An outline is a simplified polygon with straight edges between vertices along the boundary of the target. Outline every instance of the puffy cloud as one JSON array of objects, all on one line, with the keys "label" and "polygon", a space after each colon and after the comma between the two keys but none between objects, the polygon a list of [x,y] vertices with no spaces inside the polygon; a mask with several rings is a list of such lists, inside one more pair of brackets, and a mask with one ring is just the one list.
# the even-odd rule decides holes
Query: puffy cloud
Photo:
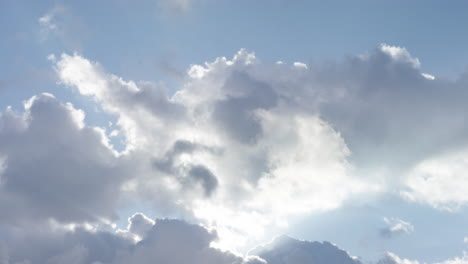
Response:
[{"label": "puffy cloud", "polygon": [[[360,264],[358,260],[350,256],[347,252],[328,242],[321,243],[297,240],[284,236],[277,238],[271,243],[257,248],[244,258],[227,251],[222,251],[210,246],[217,238],[216,231],[207,229],[200,225],[194,225],[180,220],[162,219],[151,220],[142,214],[136,214],[129,219],[130,223],[129,227],[116,233],[86,230],[79,228],[73,230],[61,229],[54,229],[51,225],[29,226],[29,230],[22,228],[15,230],[11,227],[0,231],[6,231],[2,237],[8,244],[0,244],[0,264],[39,263],[105,264],[150,263],[157,263],[178,264],[183,263],[206,264],[274,264],[325,263]],[[130,240],[127,234],[139,235],[143,238],[138,241]]]},{"label": "puffy cloud", "polygon": [[[396,254],[391,252],[387,252],[383,258],[376,263],[379,264],[415,264],[426,263],[424,262],[420,262],[420,261],[401,258],[397,255]],[[468,256],[464,252],[462,257],[456,257],[438,262],[434,262],[434,264],[464,264],[468,263]]]},{"label": "puffy cloud", "polygon": [[4,112],[0,114],[0,155],[2,159],[0,189],[0,211],[9,213],[1,213],[0,222],[34,221],[52,219],[65,222],[104,221],[117,218],[116,207],[119,197],[120,185],[129,174],[118,159],[116,154],[109,144],[103,130],[96,127],[92,127],[84,125],[84,113],[80,110],[76,109],[69,103],[61,103],[51,95],[47,94],[33,97],[24,103],[24,113],[17,113],[9,108]]},{"label": "puffy cloud", "polygon": [[466,174],[468,167],[468,162],[466,149],[461,151],[452,152],[435,156],[422,161],[414,166],[408,174],[406,181],[407,189],[402,191],[403,196],[410,200],[423,203],[427,203],[437,208],[453,211],[458,209],[468,201],[468,196],[464,188],[468,182],[468,178]]},{"label": "puffy cloud", "polygon": [[135,213],[135,214],[131,216],[128,220],[128,225],[126,230],[117,230],[117,234],[121,235],[122,236],[133,240],[136,242],[138,242],[145,238],[147,233],[151,230],[155,223],[154,221],[143,214],[141,213]]},{"label": "puffy cloud", "polygon": [[[288,215],[336,208],[351,195],[376,190],[375,186],[353,175],[353,167],[347,160],[350,152],[341,135],[336,131],[314,111],[298,102],[301,91],[293,89],[289,91],[265,76],[271,70],[278,70],[276,65],[271,69],[260,64],[254,54],[242,50],[231,60],[220,58],[203,66],[195,65],[189,68],[185,86],[171,95],[163,85],[140,82],[126,81],[114,75],[106,73],[99,64],[88,60],[76,54],[72,55],[63,54],[56,64],[57,73],[63,83],[74,87],[83,95],[92,97],[107,111],[120,117],[118,122],[127,140],[127,149],[124,154],[135,155],[152,160],[154,165],[151,171],[138,176],[132,183],[134,194],[150,198],[155,185],[164,188],[197,218],[205,220],[208,224],[228,226],[229,231],[220,229],[220,237],[230,232],[262,236],[265,226],[277,221],[284,222]],[[303,67],[283,68],[286,79],[303,75],[308,70]],[[249,224],[259,217],[255,225]]]},{"label": "puffy cloud", "polygon": [[282,236],[277,238],[271,243],[265,246],[257,248],[252,252],[267,261],[268,264],[297,264],[301,263],[332,264],[359,264],[360,261],[351,257],[346,251],[340,249],[334,245],[328,242],[322,242],[324,243],[297,240],[286,236]]},{"label": "puffy cloud", "polygon": [[414,231],[414,226],[409,222],[407,222],[397,218],[390,218],[384,217],[384,221],[387,225],[387,227],[381,229],[380,231],[380,235],[385,238],[390,238],[396,235],[403,234],[408,234]]},{"label": "puffy cloud", "polygon": [[[453,80],[430,78],[421,72],[421,63],[403,48],[381,45],[369,53],[346,58],[341,62],[317,65],[262,63],[251,53],[241,49],[232,59],[221,57],[212,62],[190,66],[180,90],[171,91],[162,84],[129,81],[108,73],[100,65],[77,54],[63,54],[55,60],[55,68],[61,82],[76,89],[78,93],[91,98],[108,113],[118,117],[117,129],[111,133],[125,137],[127,147],[119,154],[113,149],[102,129],[87,126],[84,121],[84,113],[47,95],[37,96],[25,103],[25,111],[22,115],[8,110],[0,116],[1,173],[0,178],[0,209],[11,212],[0,217],[11,222],[34,217],[44,221],[48,219],[81,227],[88,222],[114,218],[119,199],[139,199],[154,205],[161,212],[175,212],[203,221],[208,227],[217,227],[221,241],[207,240],[214,245],[231,248],[270,236],[279,228],[286,226],[291,216],[337,208],[353,197],[383,190],[400,192],[411,200],[430,204],[439,208],[467,202],[462,191],[463,173],[463,159],[453,150],[464,146],[467,127],[463,117],[466,77]],[[137,250],[123,254],[129,259],[158,253],[144,247],[149,243],[144,233],[153,224],[138,213],[131,218],[129,228],[120,232],[121,241],[140,241]],[[90,249],[76,245],[56,254],[56,260],[68,259],[78,262],[93,255]],[[205,245],[204,253],[211,261],[231,258]],[[388,230],[402,230],[410,226],[392,222]]]},{"label": "puffy cloud", "polygon": [[419,264],[420,262],[416,260],[412,260],[401,258],[397,255],[391,252],[387,252],[383,258],[376,263],[379,264]]},{"label": "puffy cloud", "polygon": [[464,264],[468,263],[468,256],[465,251],[462,257],[457,257],[440,262],[437,262],[437,264]]},{"label": "puffy cloud", "polygon": [[138,263],[142,264],[149,263],[193,263],[204,263],[208,264],[237,263],[242,264],[243,259],[228,252],[224,252],[210,247],[210,243],[216,238],[216,233],[210,232],[201,226],[188,224],[178,220],[157,220],[153,228],[148,231],[144,240],[140,241],[133,250],[124,252],[115,263]]},{"label": "puffy cloud", "polygon": [[[105,72],[102,66],[78,55],[63,54],[55,66],[61,81],[65,84],[76,88],[78,92],[95,100],[107,111],[118,116],[118,124],[127,141],[126,155],[136,155],[147,164],[138,171],[138,176],[125,189],[134,196],[157,200],[161,204],[176,199],[170,207],[185,210],[208,224],[217,226],[221,237],[231,236],[233,241],[241,241],[239,233],[261,238],[265,225],[285,225],[290,215],[337,208],[351,196],[383,190],[400,192],[414,201],[426,202],[436,206],[448,203],[465,203],[458,184],[451,184],[447,177],[438,177],[448,188],[438,191],[447,194],[444,202],[442,195],[428,195],[433,185],[416,183],[418,177],[408,175],[419,163],[439,153],[452,152],[465,140],[467,125],[460,113],[466,110],[466,104],[460,100],[465,94],[464,77],[454,80],[429,78],[421,70],[421,63],[403,48],[383,44],[367,54],[347,58],[341,62],[317,65],[263,64],[251,53],[241,49],[231,60],[221,57],[201,65],[194,65],[189,68],[182,88],[172,93],[162,84],[129,81]],[[464,178],[458,172],[454,182]],[[248,219],[256,219],[256,225],[250,225]],[[157,198],[152,195],[155,189],[159,190]]]},{"label": "puffy cloud", "polygon": [[161,219],[153,221],[141,214],[136,214],[131,219],[131,223],[125,232],[140,236],[144,238],[137,243],[120,232],[115,233],[90,231],[78,228],[72,231],[64,229],[54,229],[50,226],[42,225],[36,229],[32,225],[27,229],[22,228],[15,230],[11,227],[2,231],[2,241],[4,238],[7,244],[0,247],[0,263],[4,264],[27,263],[46,263],[50,264],[61,263],[84,264],[96,263],[116,264],[139,263],[137,264],[158,263],[177,264],[181,263],[228,264],[256,264],[265,262],[257,257],[250,257],[245,259],[239,256],[210,247],[210,243],[217,238],[215,231],[210,231],[199,225],[194,225],[178,220]]}]

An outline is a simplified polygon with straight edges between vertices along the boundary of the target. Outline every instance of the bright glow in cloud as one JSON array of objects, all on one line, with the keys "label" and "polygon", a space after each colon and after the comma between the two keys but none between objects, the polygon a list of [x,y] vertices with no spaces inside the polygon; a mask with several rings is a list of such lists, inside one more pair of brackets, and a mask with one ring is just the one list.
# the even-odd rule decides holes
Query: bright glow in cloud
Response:
[{"label": "bright glow in cloud", "polygon": [[413,201],[430,204],[434,207],[452,211],[458,209],[468,201],[468,195],[465,188],[468,183],[468,178],[466,174],[468,167],[467,151],[463,150],[457,152],[445,154],[427,159],[416,165],[410,172],[406,182],[408,189],[402,192],[405,197]]},{"label": "bright glow in cloud", "polygon": [[[248,72],[258,64],[253,54],[242,49],[231,61],[221,57],[203,66],[197,65],[190,67],[188,83],[171,98],[166,94],[163,87],[149,86],[143,83],[135,83],[104,72],[99,65],[76,54],[72,56],[63,54],[55,66],[63,83],[76,87],[81,94],[91,96],[108,111],[119,115],[119,122],[133,153],[153,153],[157,168],[166,181],[161,187],[171,190],[185,208],[197,217],[220,230],[221,240],[230,245],[240,241],[239,236],[249,236],[253,239],[264,239],[266,227],[278,225],[284,226],[289,215],[301,214],[319,210],[328,210],[336,208],[351,195],[379,190],[377,186],[366,182],[353,175],[353,168],[347,161],[349,150],[340,135],[314,113],[294,108],[287,99],[280,99],[279,92],[272,85],[253,79]],[[153,184],[161,185],[161,180],[156,177],[157,182],[143,176],[132,181],[136,193],[148,193]],[[223,234],[237,239],[228,242]],[[292,74],[304,67],[290,69]],[[201,197],[196,193],[206,193]],[[185,188],[190,184],[190,190]]]},{"label": "bright glow in cloud", "polygon": [[[336,209],[350,201],[396,190],[410,201],[429,204],[437,208],[452,209],[460,207],[468,202],[463,190],[466,150],[458,144],[464,141],[467,125],[456,114],[465,109],[463,79],[455,81],[430,79],[420,71],[420,63],[403,48],[381,45],[369,54],[349,58],[338,64],[313,66],[297,63],[292,65],[260,62],[253,53],[242,49],[230,59],[220,57],[210,62],[190,67],[179,90],[171,92],[161,83],[127,80],[107,72],[101,65],[77,54],[49,56],[61,84],[72,87],[79,94],[90,98],[107,113],[116,116],[117,121],[109,135],[125,138],[125,150],[119,153],[114,150],[103,128],[87,126],[84,113],[69,103],[61,103],[52,94],[44,94],[25,101],[23,114],[7,109],[0,117],[0,146],[3,162],[0,186],[0,209],[10,210],[4,221],[9,224],[19,219],[32,217],[42,224],[54,221],[57,232],[84,230],[96,234],[116,220],[120,204],[147,203],[163,214],[181,216],[192,221],[203,223],[208,233],[201,260],[221,257],[241,263],[247,261],[232,254],[223,255],[218,249],[242,250],[270,239],[292,224],[291,219],[313,213]],[[117,231],[119,244],[148,241],[146,235],[158,225],[140,213],[130,217],[127,229]],[[49,261],[62,262],[71,258],[85,263],[90,248],[75,245],[58,252]],[[411,223],[395,218],[384,218],[387,226],[382,232],[389,236],[400,233],[410,233],[415,229]],[[135,252],[126,252],[126,261],[146,260],[155,252],[141,244]],[[388,258],[397,263],[415,263],[395,256]],[[187,250],[199,255],[198,249],[187,245]],[[66,206],[53,204],[49,201],[65,202]],[[440,92],[445,89],[450,93],[444,97]],[[37,185],[47,192],[34,190]],[[444,107],[433,108],[435,102]],[[29,155],[22,155],[27,148]],[[209,235],[216,230],[218,235]]]}]

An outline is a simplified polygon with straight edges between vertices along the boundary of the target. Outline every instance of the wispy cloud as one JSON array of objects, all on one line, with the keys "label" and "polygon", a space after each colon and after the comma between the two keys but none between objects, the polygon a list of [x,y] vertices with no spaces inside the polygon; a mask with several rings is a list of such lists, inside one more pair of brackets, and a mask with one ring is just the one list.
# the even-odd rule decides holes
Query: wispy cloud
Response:
[{"label": "wispy cloud", "polygon": [[383,221],[384,221],[387,226],[379,231],[380,235],[385,238],[389,238],[402,234],[408,234],[413,232],[414,230],[414,226],[409,222],[396,218],[390,218],[384,217]]},{"label": "wispy cloud", "polygon": [[50,37],[51,34],[59,34],[62,29],[62,24],[61,26],[59,21],[61,16],[65,13],[65,9],[64,6],[58,5],[56,5],[45,13],[45,14],[38,19],[38,22],[40,26],[41,30],[41,37],[45,40]]},{"label": "wispy cloud", "polygon": [[82,39],[86,37],[86,33],[83,29],[83,24],[80,18],[74,15],[68,6],[56,4],[37,20],[40,28],[39,32],[40,38],[42,42],[51,41],[55,41],[66,50],[70,50],[77,51],[81,50]]},{"label": "wispy cloud", "polygon": [[189,11],[194,1],[195,0],[156,0],[159,6],[169,11],[174,11],[180,13],[184,13]]}]

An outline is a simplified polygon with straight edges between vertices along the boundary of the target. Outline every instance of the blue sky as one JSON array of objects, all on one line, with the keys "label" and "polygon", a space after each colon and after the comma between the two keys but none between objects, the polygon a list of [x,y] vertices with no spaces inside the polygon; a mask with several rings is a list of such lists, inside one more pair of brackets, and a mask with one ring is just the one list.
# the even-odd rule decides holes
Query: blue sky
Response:
[{"label": "blue sky", "polygon": [[[129,221],[158,226],[148,218],[177,218],[218,231],[219,241],[212,245],[245,256],[249,249],[283,234],[310,241],[330,241],[367,263],[375,263],[389,251],[399,256],[393,263],[467,263],[467,218],[466,203],[468,136],[465,99],[467,95],[468,37],[466,33],[468,3],[464,1],[386,1],[218,0],[14,1],[6,0],[0,3],[0,197],[0,210],[14,210],[11,217],[0,218],[0,231],[5,233],[5,252],[19,243],[13,231],[18,227],[38,241],[37,229],[70,228],[108,232],[119,239],[145,239],[145,235],[126,226],[128,217],[141,212]],[[0,242],[0,264],[18,263],[20,252],[13,250],[9,253],[11,261],[2,262],[2,246]],[[31,262],[61,259],[30,252]],[[89,253],[82,263],[92,260]]]}]

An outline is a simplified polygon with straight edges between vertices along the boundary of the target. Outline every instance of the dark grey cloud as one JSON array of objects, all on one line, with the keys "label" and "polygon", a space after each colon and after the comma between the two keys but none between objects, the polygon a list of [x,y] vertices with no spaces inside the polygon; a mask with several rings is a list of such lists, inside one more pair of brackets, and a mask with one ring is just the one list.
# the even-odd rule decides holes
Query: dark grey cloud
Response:
[{"label": "dark grey cloud", "polygon": [[196,166],[191,166],[188,172],[189,177],[193,179],[195,180],[193,181],[200,183],[205,191],[205,196],[210,196],[211,195],[213,191],[215,191],[218,185],[218,181],[216,177],[209,169],[204,166],[200,165],[194,165]]},{"label": "dark grey cloud", "polygon": [[177,140],[170,150],[165,154],[163,159],[157,159],[155,162],[155,167],[162,172],[172,175],[184,186],[189,189],[198,184],[203,188],[205,196],[209,197],[214,192],[218,186],[218,180],[211,170],[203,165],[197,164],[178,164],[177,160],[183,153],[191,154],[197,151],[214,152],[219,153],[219,150],[184,140]]}]

